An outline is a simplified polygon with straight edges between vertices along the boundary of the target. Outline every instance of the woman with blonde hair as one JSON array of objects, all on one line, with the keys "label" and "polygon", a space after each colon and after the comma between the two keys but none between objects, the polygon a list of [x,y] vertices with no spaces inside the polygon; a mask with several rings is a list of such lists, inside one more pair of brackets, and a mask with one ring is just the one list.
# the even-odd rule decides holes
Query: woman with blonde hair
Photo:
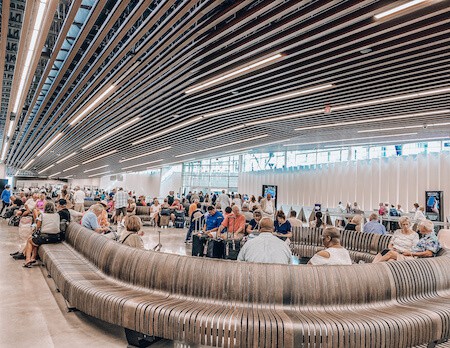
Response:
[{"label": "woman with blonde hair", "polygon": [[142,226],[142,222],[140,218],[135,215],[127,216],[125,220],[125,230],[123,231],[119,241],[122,244],[141,249],[144,249],[144,244],[142,239],[140,233]]},{"label": "woman with blonde hair", "polygon": [[351,220],[345,227],[344,230],[352,230],[356,231],[361,232],[362,228],[362,224],[363,218],[361,215],[355,215]]}]

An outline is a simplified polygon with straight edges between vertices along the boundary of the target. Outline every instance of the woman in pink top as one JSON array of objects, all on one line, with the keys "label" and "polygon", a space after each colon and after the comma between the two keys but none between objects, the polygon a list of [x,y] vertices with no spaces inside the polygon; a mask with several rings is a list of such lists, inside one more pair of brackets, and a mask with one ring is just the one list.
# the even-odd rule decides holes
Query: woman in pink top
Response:
[{"label": "woman in pink top", "polygon": [[39,198],[36,202],[36,209],[37,209],[42,212],[44,212],[45,202],[46,204],[46,197],[44,193],[40,194]]}]

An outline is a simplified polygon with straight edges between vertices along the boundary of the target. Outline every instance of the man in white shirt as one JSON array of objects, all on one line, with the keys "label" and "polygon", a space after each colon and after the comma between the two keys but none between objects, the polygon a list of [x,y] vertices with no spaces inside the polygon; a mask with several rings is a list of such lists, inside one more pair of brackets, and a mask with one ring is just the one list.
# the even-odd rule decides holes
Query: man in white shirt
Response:
[{"label": "man in white shirt", "polygon": [[302,227],[303,224],[301,220],[297,219],[297,212],[295,210],[291,210],[289,214],[291,216],[288,219],[288,220],[292,227]]},{"label": "man in white shirt", "polygon": [[286,264],[290,264],[292,260],[292,255],[291,251],[286,243],[274,235],[273,234],[274,229],[273,221],[267,217],[263,217],[259,223],[260,228],[259,230],[260,234],[256,237],[247,241],[239,252],[238,261],[242,261],[263,263]]},{"label": "man in white shirt", "polygon": [[75,192],[73,196],[74,204],[74,209],[75,211],[83,213],[84,211],[84,203],[85,195],[84,191],[80,190],[80,188],[78,185],[75,189]]},{"label": "man in white shirt", "polygon": [[220,194],[217,200],[220,204],[222,211],[225,211],[225,208],[229,206],[230,206],[230,200],[227,194],[225,194],[225,190],[222,190],[222,194]]},{"label": "man in white shirt", "polygon": [[261,205],[261,209],[264,215],[273,219],[274,215],[274,206],[271,194],[267,194],[266,198],[263,198],[260,203]]},{"label": "man in white shirt", "polygon": [[[126,211],[126,207],[127,209],[129,195],[125,191],[124,192],[122,187],[120,187],[114,197],[115,204],[115,208],[116,210],[114,218],[114,222],[116,222],[118,218],[122,215],[122,216],[126,216],[127,212]],[[121,221],[121,218],[118,220]]]}]

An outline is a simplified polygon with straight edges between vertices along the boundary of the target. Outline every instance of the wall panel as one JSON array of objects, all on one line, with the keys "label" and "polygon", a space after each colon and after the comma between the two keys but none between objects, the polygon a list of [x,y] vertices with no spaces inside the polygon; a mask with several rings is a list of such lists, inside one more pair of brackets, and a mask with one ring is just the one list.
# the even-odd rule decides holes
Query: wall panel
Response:
[{"label": "wall panel", "polygon": [[316,203],[321,203],[325,206],[335,207],[340,199],[344,203],[357,201],[363,209],[370,210],[378,207],[379,202],[399,204],[406,210],[411,210],[413,203],[417,202],[421,205],[425,204],[424,190],[439,190],[444,191],[444,207],[446,216],[450,208],[450,153],[443,152],[425,155],[393,157],[361,161],[351,161],[321,165],[314,169],[294,169],[257,172],[245,172],[239,174],[239,192],[260,195],[262,184],[273,184],[279,186],[278,199],[279,204],[302,205],[310,206]]}]

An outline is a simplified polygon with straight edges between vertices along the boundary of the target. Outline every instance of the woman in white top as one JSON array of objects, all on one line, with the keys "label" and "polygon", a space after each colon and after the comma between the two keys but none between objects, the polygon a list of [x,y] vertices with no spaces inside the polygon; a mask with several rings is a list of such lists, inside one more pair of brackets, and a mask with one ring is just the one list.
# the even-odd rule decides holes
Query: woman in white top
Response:
[{"label": "woman in white top", "polygon": [[424,214],[424,207],[419,207],[416,211],[414,216],[414,220],[418,222],[423,221],[421,220],[426,220],[426,216]]},{"label": "woman in white top", "polygon": [[373,263],[388,261],[397,259],[397,255],[402,253],[411,251],[413,246],[415,246],[419,240],[419,235],[411,229],[410,219],[406,216],[404,216],[399,218],[400,229],[396,230],[394,233],[390,243],[389,244],[389,251],[382,251],[381,253],[377,254],[373,261]]},{"label": "woman in white top", "polygon": [[340,243],[340,233],[338,229],[334,227],[329,227],[324,229],[322,238],[322,242],[326,249],[320,251],[313,256],[308,263],[312,265],[351,265],[352,263],[349,253]]},{"label": "woman in white top", "polygon": [[161,206],[157,198],[155,198],[150,208],[150,214],[151,220],[152,218],[155,223],[155,226],[158,226],[159,214],[161,210]]},{"label": "woman in white top", "polygon": [[46,202],[44,206],[44,212],[41,213],[38,209],[35,209],[33,213],[36,224],[35,232],[27,241],[24,253],[26,257],[24,267],[29,268],[36,262],[37,250],[41,244],[56,243],[62,241],[62,236],[60,232],[60,216],[56,211],[55,206],[53,202]]}]

